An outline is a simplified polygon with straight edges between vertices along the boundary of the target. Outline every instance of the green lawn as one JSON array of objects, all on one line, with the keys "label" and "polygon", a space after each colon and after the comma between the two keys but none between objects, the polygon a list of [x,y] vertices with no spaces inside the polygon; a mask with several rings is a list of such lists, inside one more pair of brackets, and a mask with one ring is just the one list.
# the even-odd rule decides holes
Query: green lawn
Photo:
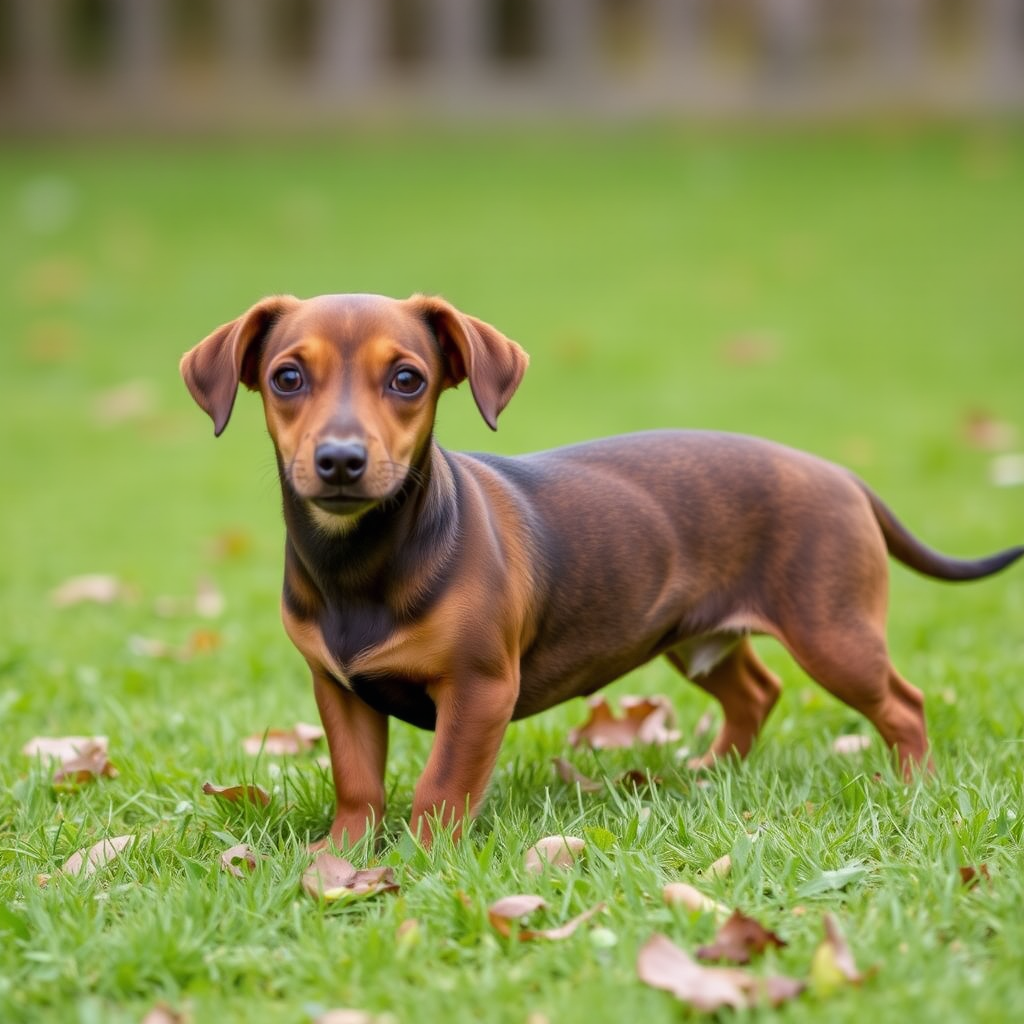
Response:
[{"label": "green lawn", "polygon": [[[709,940],[715,922],[662,906],[661,885],[681,878],[757,916],[789,942],[766,967],[805,977],[827,909],[841,921],[860,964],[880,966],[868,983],[756,1015],[795,1021],[1006,1021],[1023,1012],[1024,569],[958,588],[893,571],[890,638],[896,665],[926,692],[936,775],[905,787],[876,741],[863,756],[836,756],[831,740],[868,725],[805,679],[771,643],[763,651],[787,685],[754,755],[696,786],[670,748],[567,754],[584,773],[609,777],[638,766],[664,778],[657,788],[582,794],[554,778],[550,763],[586,711],[580,701],[510,728],[484,812],[463,844],[420,852],[402,830],[430,736],[393,725],[386,835],[375,856],[395,868],[401,893],[323,909],[299,891],[305,844],[330,821],[332,788],[313,757],[249,759],[240,746],[247,734],[317,717],[305,668],[277,621],[281,544],[276,477],[256,398],[242,395],[232,425],[218,442],[176,374],[179,354],[266,292],[436,291],[520,341],[533,357],[524,385],[491,436],[464,388],[442,403],[437,431],[443,445],[514,452],[651,426],[707,426],[763,434],[839,460],[859,471],[924,539],[954,554],[974,555],[1024,541],[1024,488],[991,485],[991,458],[965,430],[972,413],[1018,431],[995,446],[1024,451],[1024,129],[914,129],[889,127],[751,135],[648,128],[598,132],[359,134],[324,143],[273,137],[243,144],[8,146],[0,165],[0,299],[4,308],[0,597],[0,1020],[134,1022],[159,999],[189,1009],[195,1021],[307,1022],[324,1007],[349,1006],[416,1020],[676,1021],[690,1012],[635,979],[636,950],[657,931],[690,950]],[[120,777],[57,793],[46,768],[19,753],[31,736],[106,733]],[[604,899],[608,911],[563,943],[515,943],[492,932],[485,906],[516,891],[545,895],[552,925]],[[523,872],[523,851],[541,835],[603,838],[573,872],[536,878]],[[669,693],[688,743],[708,701],[656,662],[611,691]],[[89,878],[35,882],[82,846],[129,831],[138,838],[117,863]],[[51,607],[50,592],[66,578],[89,571],[116,574],[132,595],[110,606]],[[226,595],[225,613],[210,624],[187,609],[157,614],[161,596],[188,597],[206,576]],[[204,781],[258,783],[274,793],[269,808],[233,807],[201,794]],[[183,646],[198,626],[216,630],[219,648],[181,660],[145,657],[137,637]],[[252,879],[238,882],[217,867],[221,850],[244,839],[266,856]],[[959,883],[958,866],[986,862],[993,881],[969,892]],[[699,870],[729,851],[735,863],[727,879],[701,882]],[[395,937],[407,917],[419,931]]]}]

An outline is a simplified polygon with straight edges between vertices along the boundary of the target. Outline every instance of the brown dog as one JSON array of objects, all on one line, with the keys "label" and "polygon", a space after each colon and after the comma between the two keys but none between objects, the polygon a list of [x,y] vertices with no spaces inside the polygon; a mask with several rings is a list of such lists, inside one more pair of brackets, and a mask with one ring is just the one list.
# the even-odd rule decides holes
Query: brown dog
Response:
[{"label": "brown dog", "polygon": [[1024,554],[1024,546],[976,561],[951,560],[919,544],[858,478],[828,462],[766,441],[711,432],[663,431],[607,439],[515,458],[445,451],[432,438],[439,393],[467,378],[480,411],[491,428],[523,378],[528,356],[500,332],[437,298],[334,295],[307,300],[272,296],[217,330],[182,358],[181,370],[191,394],[223,432],[240,382],[261,392],[279,466],[287,531],[282,613],[286,630],[308,663],[330,751],[337,802],[330,838],[353,842],[382,817],[389,715],[437,732],[413,801],[412,823],[430,841],[430,817],[456,827],[480,805],[508,722],[591,692],[660,654],[722,704],[725,721],[706,758],[747,752],[779,694],[779,680],[758,661],[748,636],[769,633],[826,689],[868,717],[908,769],[928,756],[922,697],[889,663],[884,631],[888,553],[923,574],[952,581],[992,575]]}]

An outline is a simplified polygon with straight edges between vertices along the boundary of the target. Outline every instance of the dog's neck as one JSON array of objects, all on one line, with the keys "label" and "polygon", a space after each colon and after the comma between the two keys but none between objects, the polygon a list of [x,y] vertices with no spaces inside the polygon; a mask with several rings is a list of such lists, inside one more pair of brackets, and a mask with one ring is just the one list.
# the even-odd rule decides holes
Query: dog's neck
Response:
[{"label": "dog's neck", "polygon": [[295,496],[279,464],[287,535],[286,558],[303,583],[308,584],[325,606],[340,606],[356,603],[384,604],[400,615],[410,613],[444,571],[455,550],[458,522],[457,479],[445,452],[431,438],[395,496],[364,513],[346,527],[334,531],[319,523],[306,502]]}]

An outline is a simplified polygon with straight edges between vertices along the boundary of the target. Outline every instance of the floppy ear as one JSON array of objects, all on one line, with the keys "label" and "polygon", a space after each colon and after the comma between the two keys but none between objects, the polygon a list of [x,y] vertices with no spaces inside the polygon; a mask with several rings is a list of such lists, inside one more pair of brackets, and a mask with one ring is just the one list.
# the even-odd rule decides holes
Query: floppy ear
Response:
[{"label": "floppy ear", "polygon": [[183,356],[180,363],[180,370],[186,385],[195,401],[214,420],[215,436],[220,436],[230,419],[239,382],[251,390],[256,390],[259,348],[269,329],[278,318],[300,302],[294,296],[269,296],[253,306],[243,315],[220,327]]},{"label": "floppy ear", "polygon": [[529,357],[521,347],[492,326],[478,319],[462,313],[446,301],[438,297],[414,295],[408,301],[420,310],[437,338],[447,365],[448,375],[445,387],[455,387],[468,377],[473,395],[482,417],[492,430],[497,430],[497,417],[509,402],[519,385],[527,368]]}]

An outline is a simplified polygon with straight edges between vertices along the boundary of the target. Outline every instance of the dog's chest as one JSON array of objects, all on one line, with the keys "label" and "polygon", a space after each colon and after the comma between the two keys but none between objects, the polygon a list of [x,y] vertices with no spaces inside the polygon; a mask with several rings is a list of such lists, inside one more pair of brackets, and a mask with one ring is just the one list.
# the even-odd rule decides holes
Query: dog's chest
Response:
[{"label": "dog's chest", "polygon": [[293,640],[310,660],[322,662],[324,668],[338,683],[351,691],[375,710],[424,729],[433,730],[436,724],[436,709],[426,687],[437,675],[429,671],[419,646],[396,621],[392,612],[385,606],[351,605],[343,608],[324,609],[316,618],[314,627],[302,635],[290,629]]}]

